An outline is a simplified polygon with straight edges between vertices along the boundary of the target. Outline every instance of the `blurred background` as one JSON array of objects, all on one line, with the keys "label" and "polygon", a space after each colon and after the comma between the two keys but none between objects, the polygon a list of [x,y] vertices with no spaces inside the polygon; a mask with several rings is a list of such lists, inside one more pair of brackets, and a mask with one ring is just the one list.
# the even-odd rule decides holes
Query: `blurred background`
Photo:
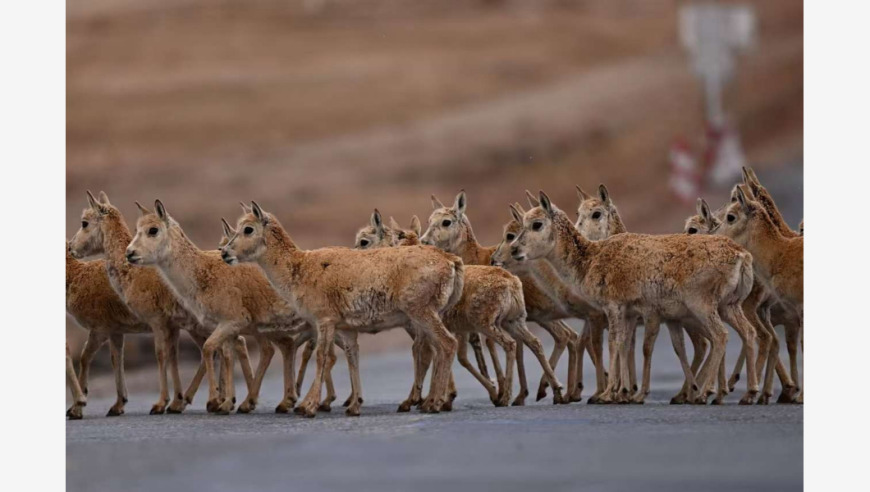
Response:
[{"label": "blurred background", "polygon": [[[715,2],[740,14],[733,25],[714,15],[696,23],[686,10],[711,3],[664,0],[150,0],[67,0],[67,238],[76,232],[87,189],[105,191],[133,225],[136,216],[135,199],[145,204],[159,197],[200,248],[213,249],[221,236],[220,216],[233,222],[239,213],[238,201],[254,199],[276,215],[303,248],[352,244],[356,230],[367,222],[374,206],[406,225],[412,213],[427,218],[431,192],[447,203],[463,187],[469,195],[469,216],[482,245],[498,243],[509,202],[523,199],[523,189],[545,189],[559,207],[572,211],[576,205],[575,183],[590,191],[605,182],[630,231],[657,233],[680,231],[698,195],[717,205],[724,202],[741,164],[753,165],[794,228],[802,218],[803,16],[801,1]],[[127,363],[130,367],[154,361],[150,337],[129,337]],[[364,351],[410,346],[403,333],[361,338]],[[730,67],[715,95],[710,90],[709,63]],[[68,319],[67,337],[76,355],[86,334]],[[107,353],[96,358],[95,370],[109,368]],[[192,361],[198,354],[188,342],[184,351]],[[710,108],[720,103],[725,116]]]}]

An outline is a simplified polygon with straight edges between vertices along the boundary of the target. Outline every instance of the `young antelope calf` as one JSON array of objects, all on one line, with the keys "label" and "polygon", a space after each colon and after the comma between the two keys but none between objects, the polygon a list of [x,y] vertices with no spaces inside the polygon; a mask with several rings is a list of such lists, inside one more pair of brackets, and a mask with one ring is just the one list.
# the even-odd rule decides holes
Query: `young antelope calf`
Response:
[{"label": "young antelope calf", "polygon": [[435,362],[430,391],[420,409],[425,412],[439,412],[448,400],[447,389],[452,376],[451,363],[457,348],[457,341],[441,322],[441,315],[454,306],[461,296],[463,283],[463,265],[459,258],[433,249],[417,246],[360,251],[344,248],[329,248],[307,251],[299,249],[275,217],[253,203],[252,213],[243,215],[238,222],[237,233],[222,249],[222,256],[227,263],[256,262],[263,270],[267,278],[284,299],[288,300],[301,317],[316,327],[318,333],[317,368],[310,390],[299,406],[306,416],[315,417],[326,365],[336,329],[353,331],[374,332],[410,324],[435,347]]},{"label": "young antelope calf", "polygon": [[[445,207],[435,196],[431,196],[433,211],[430,216],[428,228],[420,239],[423,244],[431,245],[460,257],[466,265],[491,265],[496,246],[484,247],[477,242],[469,220],[465,213],[467,202],[465,191],[461,191],[456,197],[452,207]],[[554,403],[569,403],[561,395],[562,385],[558,382],[551,365],[545,355],[540,340],[529,331],[523,322],[512,335],[518,341],[516,358],[521,386],[520,397],[525,398],[528,393],[524,367],[522,344],[528,346],[539,360],[544,372],[542,380],[546,380],[554,389]],[[541,326],[551,334],[557,343],[552,358],[555,363],[566,346],[576,354],[577,346],[573,342],[577,335],[564,325],[544,322]],[[539,387],[538,400],[546,395],[544,384]]]},{"label": "young antelope calf", "polygon": [[[444,325],[459,339],[458,358],[460,362],[486,389],[492,402],[497,406],[505,406],[510,402],[516,342],[504,332],[510,332],[512,324],[523,323],[526,314],[522,294],[522,285],[518,279],[504,270],[492,267],[470,265],[464,267],[465,278],[462,296],[456,305],[444,314]],[[503,377],[499,374],[498,389],[468,361],[466,339],[469,333],[481,333],[499,343],[505,351],[507,372]],[[371,218],[371,225],[363,228],[357,233],[356,244],[357,249],[372,249],[388,247],[413,246],[419,243],[419,220],[416,221],[416,231],[406,231],[396,226],[388,227],[384,225],[379,212],[375,210]],[[409,401],[413,403],[415,396],[419,398],[419,392],[430,362],[431,352],[426,344],[420,344],[415,336],[414,352],[415,366],[415,381]]]}]

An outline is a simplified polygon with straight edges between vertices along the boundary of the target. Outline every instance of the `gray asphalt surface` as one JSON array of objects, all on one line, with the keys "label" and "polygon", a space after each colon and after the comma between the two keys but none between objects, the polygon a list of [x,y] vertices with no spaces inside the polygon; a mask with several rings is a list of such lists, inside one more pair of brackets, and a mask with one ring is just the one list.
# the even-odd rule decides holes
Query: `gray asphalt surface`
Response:
[{"label": "gray asphalt surface", "polygon": [[[84,420],[67,422],[67,485],[69,490],[153,491],[196,490],[335,490],[351,488],[364,491],[415,490],[585,490],[606,491],[637,490],[802,490],[803,408],[795,405],[737,406],[744,381],[722,406],[671,406],[666,403],[681,384],[682,375],[664,330],[657,343],[653,366],[652,392],[645,405],[586,405],[593,372],[586,361],[584,402],[554,406],[549,399],[533,402],[541,370],[527,349],[526,362],[532,394],[526,407],[493,408],[481,387],[458,364],[454,367],[459,393],[453,412],[433,415],[394,413],[398,403],[406,397],[412,380],[410,353],[362,356],[362,379],[365,402],[360,418],[345,417],[340,406],[313,419],[271,413],[281,393],[280,365],[274,360],[256,413],[248,415],[214,416],[204,413],[205,389],[201,387],[193,406],[182,415],[149,416],[148,411],[157,394],[131,394],[126,415],[116,418],[103,417],[114,398],[90,399]],[[334,369],[340,404],[349,392],[347,372],[342,360]],[[728,354],[729,370],[740,349],[732,333]],[[565,356],[556,372],[565,383]],[[243,382],[237,378],[239,397],[244,395]]]}]

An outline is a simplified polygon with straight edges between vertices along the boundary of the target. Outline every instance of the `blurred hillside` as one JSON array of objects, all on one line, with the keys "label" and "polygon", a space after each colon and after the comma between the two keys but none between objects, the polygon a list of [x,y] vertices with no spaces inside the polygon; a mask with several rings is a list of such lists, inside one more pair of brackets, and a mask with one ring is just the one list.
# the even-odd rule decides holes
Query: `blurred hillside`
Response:
[{"label": "blurred hillside", "polygon": [[[699,151],[703,127],[702,95],[677,39],[677,8],[685,2],[657,0],[518,1],[280,0],[67,0],[67,237],[76,231],[86,189],[105,190],[132,222],[135,216],[134,199],[145,203],[159,196],[200,248],[214,248],[220,236],[219,217],[237,218],[239,200],[254,199],[275,213],[302,247],[349,245],[374,206],[405,223],[412,214],[428,217],[430,192],[448,202],[461,187],[469,193],[469,216],[482,243],[495,243],[508,216],[506,203],[522,198],[523,189],[546,189],[557,205],[573,210],[576,183],[590,189],[605,181],[631,229],[640,232],[676,232],[693,209],[672,199],[667,187],[669,146],[676,135],[687,135]],[[738,76],[727,98],[749,158],[767,177],[800,173],[803,124],[803,18],[801,1],[769,0],[754,2],[760,35],[755,49],[740,59]],[[710,203],[724,201],[724,193],[707,192]]]}]

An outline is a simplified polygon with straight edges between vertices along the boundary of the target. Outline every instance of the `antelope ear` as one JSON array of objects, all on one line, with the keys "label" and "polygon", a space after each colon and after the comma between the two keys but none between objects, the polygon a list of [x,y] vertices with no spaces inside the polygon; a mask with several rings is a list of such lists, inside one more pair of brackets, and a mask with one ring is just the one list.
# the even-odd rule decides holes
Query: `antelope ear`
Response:
[{"label": "antelope ear", "polygon": [[109,201],[109,199],[107,195],[104,191],[100,191],[99,196],[98,195],[99,200],[102,205],[111,205]]},{"label": "antelope ear", "polygon": [[251,207],[240,201],[239,203],[243,211],[243,213],[247,214],[248,213],[252,213],[252,211]]},{"label": "antelope ear", "polygon": [[91,208],[100,214],[104,214],[106,211],[98,199],[95,198],[91,192],[88,190],[86,191],[88,203]]},{"label": "antelope ear", "polygon": [[371,224],[377,231],[379,235],[383,235],[384,229],[381,215],[378,209],[374,209],[370,219]]},{"label": "antelope ear", "polygon": [[151,213],[152,212],[143,206],[137,201],[135,203],[140,213],[140,217]]},{"label": "antelope ear", "polygon": [[397,230],[401,229],[401,227],[395,219],[391,215],[390,220],[390,222],[389,227],[395,230]]},{"label": "antelope ear", "polygon": [[539,206],[540,206],[540,202],[529,190],[525,190],[526,195],[530,206],[532,208]]},{"label": "antelope ear", "polygon": [[461,218],[465,213],[467,202],[465,190],[461,190],[456,197],[452,208],[456,212],[457,216]]},{"label": "antelope ear", "polygon": [[253,215],[265,226],[268,220],[266,214],[256,202],[252,200],[251,204],[253,205],[251,207]]},{"label": "antelope ear", "polygon": [[230,226],[228,222],[223,217],[221,218],[223,229],[223,233],[225,238],[231,238],[235,233],[234,229]]},{"label": "antelope ear", "polygon": [[446,208],[445,207],[441,201],[433,194],[434,195],[430,195],[430,197],[433,209],[444,208]]},{"label": "antelope ear", "polygon": [[421,234],[422,230],[420,219],[415,215],[411,218],[410,229],[418,235],[418,238]]},{"label": "antelope ear", "polygon": [[746,186],[748,191],[753,195],[757,195],[757,192],[761,185],[757,177],[752,169],[748,167],[744,166],[742,169],[743,175],[743,181]]},{"label": "antelope ear", "polygon": [[749,201],[746,195],[744,186],[738,186],[737,191],[737,198],[738,202],[744,210],[744,211],[748,211],[749,207]]},{"label": "antelope ear", "polygon": [[598,189],[600,198],[603,203],[608,207],[612,205],[611,198],[610,200],[609,192],[604,184],[600,184]]},{"label": "antelope ear", "polygon": [[554,208],[549,198],[543,190],[539,191],[540,199],[540,205],[548,214],[548,215],[552,216],[554,212]]},{"label": "antelope ear", "polygon": [[713,226],[712,215],[709,206],[705,200],[701,198],[699,198],[698,208],[698,212],[703,218],[705,222],[709,226]]},{"label": "antelope ear", "polygon": [[744,182],[751,185],[758,186],[762,186],[756,174],[752,168],[745,165],[742,169],[744,177]]},{"label": "antelope ear", "polygon": [[522,219],[523,214],[517,209],[515,205],[509,205],[509,208],[512,216],[514,220],[521,224],[522,224],[523,220]]},{"label": "antelope ear", "polygon": [[168,223],[169,216],[164,206],[158,198],[155,202],[155,210],[159,218],[165,222]]},{"label": "antelope ear", "polygon": [[802,220],[799,226],[799,232],[801,236],[804,236],[804,220]]},{"label": "antelope ear", "polygon": [[587,200],[592,197],[590,197],[590,195],[585,192],[579,185],[575,185],[578,195],[579,200],[582,202]]},{"label": "antelope ear", "polygon": [[525,210],[519,202],[515,202],[513,205],[520,213],[524,215],[526,211]]}]

